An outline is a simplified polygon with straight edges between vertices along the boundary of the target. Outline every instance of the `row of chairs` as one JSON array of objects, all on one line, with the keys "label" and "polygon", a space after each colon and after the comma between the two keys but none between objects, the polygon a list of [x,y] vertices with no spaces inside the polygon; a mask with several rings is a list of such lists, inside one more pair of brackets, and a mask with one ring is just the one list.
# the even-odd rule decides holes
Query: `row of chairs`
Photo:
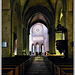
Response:
[{"label": "row of chairs", "polygon": [[14,57],[2,58],[2,75],[25,75],[28,70],[34,59],[34,57],[26,56],[16,56]]},{"label": "row of chairs", "polygon": [[74,70],[73,65],[73,59],[65,58],[60,57],[62,56],[47,56],[49,57],[44,57],[44,60],[48,68],[51,73],[51,75],[73,75],[73,68]]}]

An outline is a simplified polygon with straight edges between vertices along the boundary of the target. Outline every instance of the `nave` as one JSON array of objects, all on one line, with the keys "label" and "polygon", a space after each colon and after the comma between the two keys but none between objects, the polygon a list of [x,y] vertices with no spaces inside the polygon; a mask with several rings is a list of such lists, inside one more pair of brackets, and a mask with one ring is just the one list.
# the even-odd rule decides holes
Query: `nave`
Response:
[{"label": "nave", "polygon": [[[2,0],[2,38],[1,44],[2,50],[1,49],[2,65],[2,75],[25,75],[26,73],[30,75],[37,75],[41,74],[48,75],[46,73],[48,73],[50,75],[69,75],[73,75],[73,69],[74,51],[74,32],[73,13],[74,10],[73,7],[74,0]],[[37,55],[41,55],[41,57],[37,57]],[[44,66],[44,70],[43,72],[43,68]],[[48,72],[48,69],[50,71]],[[34,72],[35,70],[36,72],[36,73]],[[46,68],[46,72],[45,71]],[[39,65],[36,65],[37,64]]]},{"label": "nave", "polygon": [[50,75],[50,73],[44,61],[44,57],[39,56],[35,57],[35,58],[27,73],[27,74],[24,75]]}]

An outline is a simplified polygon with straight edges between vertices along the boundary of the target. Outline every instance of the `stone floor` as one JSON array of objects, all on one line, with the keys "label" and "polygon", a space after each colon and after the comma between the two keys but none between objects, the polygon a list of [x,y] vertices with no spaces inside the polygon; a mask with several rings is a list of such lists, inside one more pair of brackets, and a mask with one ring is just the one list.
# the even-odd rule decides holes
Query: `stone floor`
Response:
[{"label": "stone floor", "polygon": [[43,57],[39,56],[35,57],[35,58],[27,73],[26,75],[50,75],[49,69],[48,71],[46,64],[45,66],[45,63]]}]

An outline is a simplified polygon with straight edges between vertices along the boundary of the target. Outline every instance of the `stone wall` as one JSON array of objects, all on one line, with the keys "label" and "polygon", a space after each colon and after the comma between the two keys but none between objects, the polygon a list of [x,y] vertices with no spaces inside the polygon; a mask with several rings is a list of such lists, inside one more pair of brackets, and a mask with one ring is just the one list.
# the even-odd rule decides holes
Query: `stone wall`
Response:
[{"label": "stone wall", "polygon": [[66,19],[67,17],[66,21],[66,25],[68,38],[68,56],[69,58],[73,57],[73,16],[72,18],[73,14],[72,11],[68,11],[70,12],[67,12],[67,15]]},{"label": "stone wall", "polygon": [[66,24],[67,32],[67,36],[68,40],[67,38],[68,42],[68,57],[71,58],[73,57],[73,51],[74,51],[73,47],[74,49],[73,44],[74,40],[73,39],[73,34],[74,36],[73,31],[74,26],[73,23],[73,0],[65,0],[67,1],[66,6],[67,4],[66,17]]},{"label": "stone wall", "polygon": [[[11,20],[12,22],[11,18],[11,14],[10,1],[12,0],[2,0],[2,42],[7,42],[8,43],[8,47],[6,48],[2,48],[2,56],[5,57],[9,57],[11,53],[12,49],[11,51],[11,44],[12,46],[11,40],[12,42],[11,35]],[[66,0],[67,6],[66,4],[67,10],[65,10],[66,15],[67,16],[62,19],[66,18],[65,19],[66,20],[64,24],[63,22],[65,21],[63,20],[61,24],[64,26],[66,26],[67,30],[67,33],[68,37],[67,35],[68,45],[68,56],[69,58],[73,57],[73,40],[74,42],[73,37],[73,5],[72,7],[73,3],[73,0]],[[23,45],[23,39],[23,34],[20,33],[24,32],[19,30],[20,28],[22,30],[19,26],[19,28],[18,30],[17,28],[20,22],[15,21],[19,19],[17,18],[16,17],[15,19],[15,14],[16,16],[17,17],[17,15],[15,13],[14,18],[14,20],[12,24],[14,25],[13,32],[17,34],[19,40],[19,38],[21,39],[21,44],[20,42],[20,41],[19,41],[18,46],[21,46],[19,45]],[[38,1],[39,0],[35,0],[33,3],[33,0],[30,0],[29,5],[25,10],[25,13],[27,9],[31,6],[37,5],[37,3],[46,7],[51,11],[51,8],[48,3],[45,3],[48,1],[44,0],[42,3],[42,0]],[[48,38],[53,38],[49,41],[51,45],[52,43],[51,49],[54,51],[51,53],[55,53],[54,47],[55,45],[54,46],[55,42],[55,39],[54,41],[55,37],[52,29],[54,28],[54,24],[53,27],[52,26],[51,31],[52,33],[49,32],[49,35],[52,35]],[[54,15],[57,17],[55,18],[56,22],[55,20],[55,25],[57,25],[59,17],[60,16],[56,16],[57,15],[59,15],[59,10],[58,12],[59,6],[57,6],[58,8],[56,10],[57,14]],[[26,50],[28,50],[28,33],[25,33],[25,36],[27,36],[25,40],[26,40]],[[24,50],[23,49],[23,46],[21,48],[21,49],[18,47],[19,51],[18,50],[18,54],[20,54],[21,53],[22,55],[21,51],[20,50]],[[28,29],[26,29],[25,32],[28,32]],[[22,25],[21,23],[20,25]]]},{"label": "stone wall", "polygon": [[7,42],[8,46],[9,47],[3,48],[2,49],[2,57],[9,57],[10,55],[10,50],[11,44],[10,46],[11,40],[11,35],[10,37],[11,33],[11,13],[10,4],[10,0],[2,0],[2,42]]}]

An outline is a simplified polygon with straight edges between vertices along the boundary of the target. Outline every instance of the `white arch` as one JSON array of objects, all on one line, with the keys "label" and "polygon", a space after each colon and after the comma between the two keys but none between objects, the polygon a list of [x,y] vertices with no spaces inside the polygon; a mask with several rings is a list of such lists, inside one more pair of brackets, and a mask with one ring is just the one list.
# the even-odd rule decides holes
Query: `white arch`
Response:
[{"label": "white arch", "polygon": [[[41,44],[43,44],[44,45],[44,49],[43,49],[44,51],[43,52],[45,53],[46,51],[49,51],[49,35],[48,35],[48,30],[47,27],[44,24],[41,23],[36,23],[31,27],[31,29],[30,29],[30,35],[29,35],[29,51],[32,51],[32,44],[34,44],[34,46],[36,46],[37,41],[39,43],[39,52],[41,52]],[[34,47],[34,49],[36,53],[36,47]],[[34,29],[34,27],[36,28]],[[39,34],[37,35],[37,33]],[[38,30],[36,31],[36,30]],[[43,30],[41,31],[41,30]],[[38,26],[38,27],[37,27]],[[38,31],[38,32],[37,32]]]}]

